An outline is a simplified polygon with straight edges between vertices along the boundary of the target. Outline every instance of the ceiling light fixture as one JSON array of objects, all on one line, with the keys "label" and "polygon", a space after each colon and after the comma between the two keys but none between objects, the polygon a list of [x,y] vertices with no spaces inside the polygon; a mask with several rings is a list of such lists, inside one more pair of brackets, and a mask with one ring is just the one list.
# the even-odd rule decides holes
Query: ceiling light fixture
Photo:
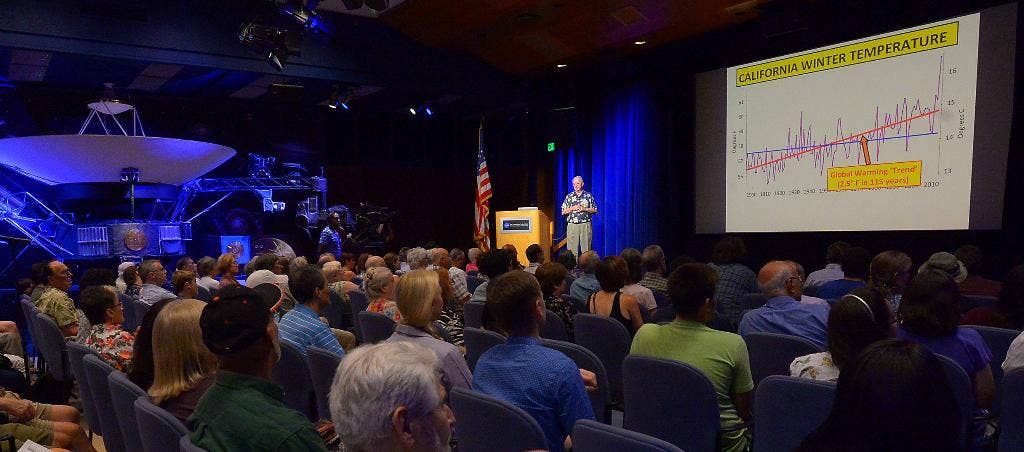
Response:
[{"label": "ceiling light fixture", "polygon": [[641,46],[646,44],[646,41],[644,40],[636,40],[638,41],[634,41],[634,45]]},{"label": "ceiling light fixture", "polygon": [[568,64],[560,63],[556,65],[556,68],[566,68]]}]

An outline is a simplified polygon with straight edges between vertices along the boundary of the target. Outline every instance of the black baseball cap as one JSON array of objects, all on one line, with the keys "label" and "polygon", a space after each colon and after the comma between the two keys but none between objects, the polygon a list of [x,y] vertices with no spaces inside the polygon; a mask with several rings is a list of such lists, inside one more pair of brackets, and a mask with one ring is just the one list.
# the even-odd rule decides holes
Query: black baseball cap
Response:
[{"label": "black baseball cap", "polygon": [[204,307],[200,319],[203,341],[210,351],[218,355],[233,354],[244,350],[265,336],[267,326],[271,320],[272,309],[277,300],[270,301],[253,289],[239,285],[231,285],[220,290],[209,304]]}]

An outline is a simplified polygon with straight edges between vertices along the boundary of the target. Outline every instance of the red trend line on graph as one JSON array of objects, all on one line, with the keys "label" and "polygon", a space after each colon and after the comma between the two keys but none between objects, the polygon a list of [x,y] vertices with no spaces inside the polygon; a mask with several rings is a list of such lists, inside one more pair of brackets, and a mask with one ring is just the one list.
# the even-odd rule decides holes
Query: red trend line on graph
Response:
[{"label": "red trend line on graph", "polygon": [[905,119],[880,126],[873,129],[853,134],[843,138],[837,139],[831,142],[812,147],[793,154],[787,155],[770,161],[746,168],[747,171],[770,165],[778,162],[829,146],[833,145],[864,135],[870,134],[881,130],[885,128],[894,126],[932,115],[941,111],[940,109],[936,109]]}]

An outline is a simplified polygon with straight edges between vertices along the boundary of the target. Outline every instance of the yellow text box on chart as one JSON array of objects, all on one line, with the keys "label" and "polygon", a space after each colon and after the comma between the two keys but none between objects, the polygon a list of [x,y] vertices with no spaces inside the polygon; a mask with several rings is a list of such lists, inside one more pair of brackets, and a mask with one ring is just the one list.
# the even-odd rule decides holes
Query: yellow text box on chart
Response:
[{"label": "yellow text box on chart", "polygon": [[895,188],[920,186],[922,177],[922,161],[909,161],[855,166],[829,168],[827,174],[827,191],[858,190],[881,188]]}]

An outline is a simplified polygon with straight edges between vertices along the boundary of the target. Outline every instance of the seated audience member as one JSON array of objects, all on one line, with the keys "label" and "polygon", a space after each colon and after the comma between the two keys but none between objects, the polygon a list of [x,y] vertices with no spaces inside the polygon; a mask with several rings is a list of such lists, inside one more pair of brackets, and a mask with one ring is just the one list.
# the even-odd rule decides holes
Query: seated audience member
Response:
[{"label": "seated audience member", "polygon": [[741,263],[745,257],[746,251],[744,243],[740,237],[730,236],[722,239],[716,243],[711,256],[711,266],[716,269],[719,277],[715,297],[719,320],[726,327],[731,331],[735,331],[737,325],[740,321],[743,311],[741,300],[745,294],[758,292],[758,278],[752,270]]},{"label": "seated audience member", "polygon": [[454,248],[450,250],[449,255],[452,261],[451,263],[451,267],[459,268],[459,269],[464,271],[464,269],[466,262],[466,255],[464,251],[459,248]]},{"label": "seated audience member", "polygon": [[930,256],[928,260],[919,267],[918,274],[924,273],[928,271],[934,271],[944,274],[958,284],[964,281],[967,276],[967,270],[963,263],[958,260],[955,256],[947,252],[937,252]]},{"label": "seated audience member", "polygon": [[195,273],[197,272],[197,264],[190,256],[185,256],[178,259],[175,266],[175,270],[180,270],[189,271]]},{"label": "seated audience member", "polygon": [[[372,255],[369,253],[361,253],[356,259],[356,273],[360,275],[365,275],[367,269],[366,262]],[[429,252],[428,254],[428,265],[429,263]]]},{"label": "seated audience member", "polygon": [[396,303],[401,313],[401,318],[388,342],[414,342],[431,350],[437,355],[443,372],[450,387],[470,388],[472,376],[461,351],[455,346],[441,339],[434,329],[433,322],[439,319],[444,302],[437,272],[428,270],[414,270],[402,276],[394,290]]},{"label": "seated audience member", "polygon": [[126,372],[130,380],[141,388],[150,388],[154,379],[153,339],[153,330],[156,318],[161,310],[169,304],[177,302],[177,299],[167,299],[156,303],[147,310],[145,315],[141,320],[135,334],[135,339],[132,354],[132,367]]},{"label": "seated audience member", "polygon": [[219,282],[213,278],[215,271],[217,261],[212,256],[205,256],[197,262],[197,268],[198,284],[212,293],[217,290],[219,286]]},{"label": "seated audience member", "polygon": [[576,256],[570,251],[566,250],[563,250],[558,253],[554,261],[562,264],[567,270],[566,292],[567,292],[573,281],[583,273],[581,269],[578,268]]},{"label": "seated audience member", "polygon": [[561,297],[567,292],[565,284],[568,272],[562,264],[557,262],[550,262],[542,265],[536,270],[535,275],[540,285],[546,308],[557,314],[565,325],[569,341],[573,343],[574,337],[573,321],[577,311],[572,302]]},{"label": "seated audience member", "polygon": [[[746,345],[741,337],[733,333],[714,330],[705,325],[715,316],[715,302],[713,297],[717,283],[717,274],[709,265],[693,263],[680,266],[669,278],[667,289],[676,314],[675,321],[665,325],[647,324],[638,331],[632,343],[630,354],[640,355],[683,362],[698,368],[712,381],[717,397],[722,429],[732,428],[751,418],[751,395],[753,384]],[[745,428],[733,431],[720,433],[718,444],[721,451],[744,451],[751,440]]]},{"label": "seated audience member", "polygon": [[1024,332],[1021,332],[1011,343],[1008,349],[1006,357],[1001,366],[1004,372],[1007,373],[1015,369],[1024,367]]},{"label": "seated audience member", "polygon": [[466,265],[465,269],[467,273],[479,273],[477,261],[478,257],[484,252],[479,248],[474,247],[468,250],[467,254],[469,261]]},{"label": "seated audience member", "polygon": [[442,294],[443,306],[438,320],[443,323],[448,334],[450,343],[464,351],[464,336],[463,331],[465,326],[464,311],[464,304],[468,299],[468,292],[466,298],[460,299],[454,296],[451,280],[446,269],[442,268],[438,268],[434,270],[437,275]]},{"label": "seated audience member", "polygon": [[328,325],[319,319],[319,312],[330,304],[330,290],[327,286],[320,270],[312,266],[307,266],[295,270],[288,276],[288,285],[292,293],[300,303],[281,317],[278,327],[280,334],[280,339],[297,347],[305,358],[307,354],[307,347],[314,346],[328,350],[340,356],[344,356],[345,352],[341,344]]},{"label": "seated audience member", "polygon": [[1024,329],[1024,265],[1018,265],[1011,269],[1004,284],[1002,284],[999,296],[994,307],[986,307],[982,306],[971,308],[960,321],[960,325],[977,325],[1018,330]]},{"label": "seated audience member", "polygon": [[950,385],[945,377],[941,362],[929,350],[916,344],[892,339],[878,342],[870,346],[849,363],[839,377],[832,409],[825,422],[806,438],[797,450],[801,452],[867,451],[957,451],[963,448],[956,440],[959,422],[959,411]]},{"label": "seated audience member", "polygon": [[526,257],[529,264],[524,270],[528,273],[535,274],[537,268],[543,263],[544,257],[543,249],[537,244],[532,244],[525,250]]},{"label": "seated audience member", "polygon": [[283,389],[270,381],[272,369],[280,357],[278,329],[271,310],[275,300],[264,300],[253,290],[247,287],[236,285],[222,289],[214,301],[205,306],[200,317],[200,325],[204,344],[217,358],[219,368],[213,384],[206,392],[187,421],[192,443],[205,450],[213,452],[250,450],[255,451],[285,450],[304,451],[326,451],[326,445],[312,425],[303,415],[283,405]]},{"label": "seated audience member", "polygon": [[235,277],[239,272],[239,268],[237,260],[237,256],[233,253],[225,253],[218,257],[215,268],[216,276],[220,276],[220,280],[218,284],[218,290],[230,286],[239,284]]},{"label": "seated audience member", "polygon": [[570,297],[580,302],[584,302],[588,300],[592,294],[600,290],[600,284],[597,280],[595,275],[597,267],[601,260],[597,252],[591,250],[582,253],[577,264],[582,272],[573,282],[570,286],[569,293]]},{"label": "seated audience member", "polygon": [[866,285],[869,273],[870,263],[872,258],[869,252],[865,249],[861,247],[850,247],[843,251],[842,264],[843,278],[827,282],[821,285],[816,292],[816,297],[824,299],[837,299],[857,288]]},{"label": "seated audience member", "polygon": [[817,288],[828,282],[843,279],[844,273],[842,266],[842,256],[844,251],[851,246],[847,243],[840,240],[829,245],[826,250],[826,266],[809,274],[804,282],[804,288]]},{"label": "seated audience member", "polygon": [[43,277],[46,282],[45,289],[35,303],[39,311],[53,319],[65,337],[73,337],[79,335],[79,324],[74,302],[67,293],[72,284],[72,274],[66,265],[58,261],[52,261],[40,267]]},{"label": "seated audience member", "polygon": [[199,291],[199,287],[196,278],[195,273],[185,270],[176,270],[171,277],[171,282],[174,293],[179,299],[196,299]]},{"label": "seated audience member", "polygon": [[26,301],[31,302],[31,293],[34,287],[33,281],[29,278],[20,278],[16,283],[16,292],[19,297],[19,301]]},{"label": "seated audience member", "polygon": [[266,270],[276,274],[275,269],[284,270],[278,267],[278,256],[271,252],[264,252],[250,261],[253,263],[251,272],[246,271],[251,275],[253,272],[261,270]]},{"label": "seated audience member", "polygon": [[933,352],[947,357],[957,362],[971,378],[977,406],[985,409],[990,408],[994,393],[994,382],[990,364],[992,354],[978,331],[964,327],[958,327],[960,295],[955,283],[945,272],[926,270],[914,277],[906,289],[898,312],[901,320],[897,332],[899,338],[922,344]]},{"label": "seated audience member", "polygon": [[49,287],[48,278],[50,271],[47,267],[51,264],[52,261],[40,261],[32,264],[30,268],[31,278],[34,284],[32,293],[31,294],[31,302],[37,304],[42,295]]},{"label": "seated audience member", "polygon": [[520,263],[518,259],[518,252],[516,248],[513,244],[509,243],[502,246],[501,249],[506,252],[510,260],[510,270],[523,270],[523,267]]},{"label": "seated audience member", "polygon": [[642,262],[643,277],[639,282],[640,285],[649,289],[654,292],[667,296],[667,269],[666,258],[663,249],[658,245],[650,245],[644,249],[641,256]]},{"label": "seated audience member", "polygon": [[420,269],[426,269],[430,262],[430,257],[428,254],[427,250],[421,247],[417,247],[407,250],[407,260],[409,267],[408,271]]},{"label": "seated audience member", "polygon": [[765,306],[748,311],[743,317],[739,325],[739,335],[744,336],[750,333],[761,332],[784,334],[805,338],[824,348],[826,341],[827,321],[829,310],[828,305],[808,304],[800,304],[794,297],[802,287],[802,283],[792,265],[784,261],[772,261],[763,266],[758,275],[758,284],[762,293],[767,299]]},{"label": "seated audience member", "polygon": [[356,290],[360,290],[359,286],[350,281],[344,279],[346,271],[341,263],[337,261],[332,261],[324,264],[322,268],[323,275],[330,289],[347,300],[347,293]]},{"label": "seated audience member", "polygon": [[149,259],[142,262],[139,266],[139,274],[143,281],[140,298],[140,302],[151,306],[160,300],[178,298],[173,293],[165,289],[163,285],[167,283],[167,271],[159,260],[155,259]]},{"label": "seated audience member", "polygon": [[894,316],[880,291],[870,287],[860,287],[839,299],[831,308],[828,316],[827,351],[798,357],[791,363],[790,372],[792,376],[824,381],[836,382],[843,367],[850,362],[865,348],[871,344],[883,339],[895,337]]},{"label": "seated audience member", "polygon": [[203,345],[199,319],[206,302],[192,299],[185,299],[170,304],[160,311],[153,324],[153,352],[154,374],[153,384],[148,389],[148,393],[154,403],[169,412],[184,423],[194,410],[202,396],[213,383],[217,365],[216,357]]},{"label": "seated audience member", "polygon": [[657,308],[657,304],[651,289],[644,287],[638,283],[642,277],[642,256],[638,249],[630,248],[626,248],[621,252],[620,256],[626,264],[627,273],[623,288],[621,290],[623,294],[632,295],[643,310],[642,313],[646,317],[654,314]]},{"label": "seated audience member", "polygon": [[[451,298],[456,299],[461,303],[468,301],[471,296],[468,291],[467,280],[467,276],[465,272],[455,265],[452,258],[447,251],[442,248],[438,248],[435,255],[434,266],[434,270],[441,269],[445,271],[445,276],[448,280],[447,286],[451,288]],[[446,300],[446,303],[453,300]]]},{"label": "seated audience member", "polygon": [[510,255],[505,251],[501,249],[495,249],[484,253],[479,256],[478,261],[479,270],[482,275],[488,279],[478,286],[475,290],[470,300],[474,302],[482,302],[486,300],[487,288],[490,280],[502,275],[510,270]]},{"label": "seated audience member", "polygon": [[290,263],[292,259],[287,256],[281,255],[282,256],[277,256],[277,260],[272,270],[274,274],[286,276],[289,268]]},{"label": "seated audience member", "polygon": [[134,262],[127,261],[129,262],[123,262],[118,265],[116,273],[117,277],[114,284],[119,294],[123,294],[127,287],[127,282],[123,278],[123,273],[126,268],[135,266]]},{"label": "seated audience member", "polygon": [[131,368],[135,337],[130,333],[121,329],[124,319],[123,306],[119,300],[113,286],[92,286],[83,290],[81,296],[82,309],[91,326],[89,334],[85,340],[84,345],[92,348],[108,363],[117,370],[125,372]]},{"label": "seated audience member", "polygon": [[627,269],[624,260],[618,256],[610,256],[603,259],[597,267],[596,277],[600,285],[600,290],[591,295],[587,303],[589,313],[609,317],[620,322],[629,332],[631,337],[644,323],[640,305],[633,296],[622,293],[621,290],[627,278]]},{"label": "seated audience member", "polygon": [[401,268],[401,263],[399,260],[399,256],[395,253],[388,253],[383,256],[386,268],[387,266],[389,270],[391,270],[393,274],[397,274]]},{"label": "seated audience member", "polygon": [[[806,285],[802,287],[795,287],[791,296],[802,304],[817,304],[826,306],[829,304],[826,300],[816,297],[804,294],[803,289]],[[792,266],[798,278],[803,282],[805,274],[803,266],[797,262],[787,260],[786,262]]]},{"label": "seated audience member", "polygon": [[[282,301],[279,312],[283,313],[289,311],[294,308],[297,303],[296,299],[291,292],[289,288],[289,277],[286,275],[278,275],[267,269],[261,269],[253,272],[245,281],[245,285],[251,288],[255,288],[263,284],[272,284],[278,288],[281,293],[277,295]],[[305,266],[297,268],[304,268],[310,266]]]},{"label": "seated audience member", "polygon": [[335,254],[328,252],[319,255],[317,263],[317,267],[322,268],[322,266],[328,262],[337,261]]},{"label": "seated audience member", "polygon": [[407,341],[387,342],[359,347],[343,359],[335,376],[330,393],[329,405],[335,428],[345,451],[356,452],[429,451],[440,452],[448,450],[455,418],[447,403],[447,391],[442,379],[439,360],[435,353],[420,345]]},{"label": "seated audience member", "polygon": [[49,448],[69,449],[75,451],[95,451],[80,423],[80,414],[78,410],[68,405],[50,405],[23,399],[16,393],[0,388],[0,411],[8,416],[8,422],[0,425],[0,435],[10,435],[14,440],[15,447],[19,450],[28,440]]},{"label": "seated audience member", "polygon": [[509,334],[506,343],[491,348],[480,357],[476,365],[473,378],[473,389],[504,400],[526,411],[539,423],[546,437],[548,450],[558,452],[571,443],[567,437],[578,419],[595,419],[584,385],[596,387],[596,381],[592,373],[579,369],[574,362],[560,352],[542,346],[539,341],[539,326],[544,320],[543,299],[537,279],[522,271],[512,271],[491,280],[486,298],[487,308],[499,328]]},{"label": "seated audience member", "polygon": [[139,275],[137,266],[132,265],[125,268],[121,275],[121,279],[125,282],[125,288],[123,292],[125,295],[132,299],[133,302],[141,302],[142,279]]},{"label": "seated audience member", "polygon": [[1000,282],[984,278],[980,273],[982,269],[983,259],[983,254],[979,247],[972,245],[965,245],[958,248],[954,253],[955,257],[964,264],[967,271],[967,276],[962,282],[958,283],[958,288],[963,295],[974,295],[998,297],[1002,286]]},{"label": "seated audience member", "polygon": [[909,280],[912,266],[912,261],[906,253],[895,250],[887,250],[876,255],[872,260],[869,268],[870,274],[869,285],[879,290],[883,293],[893,312],[897,311],[902,298],[902,294]]},{"label": "seated audience member", "polygon": [[380,313],[387,316],[396,322],[400,322],[402,317],[398,308],[393,299],[396,282],[395,278],[386,267],[378,267],[369,272],[366,282],[366,294],[370,302],[366,311]]}]

